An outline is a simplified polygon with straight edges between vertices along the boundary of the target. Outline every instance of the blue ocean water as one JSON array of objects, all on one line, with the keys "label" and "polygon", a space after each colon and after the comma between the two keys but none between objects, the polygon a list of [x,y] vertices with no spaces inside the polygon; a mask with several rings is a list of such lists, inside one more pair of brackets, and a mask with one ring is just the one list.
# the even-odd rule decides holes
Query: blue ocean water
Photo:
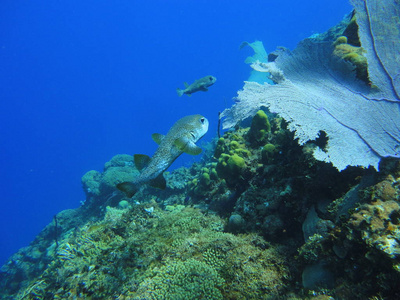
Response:
[{"label": "blue ocean water", "polygon": [[[210,130],[203,140],[208,141],[216,136],[218,112],[232,105],[232,99],[250,74],[250,68],[243,62],[251,49],[239,50],[240,43],[262,40],[267,51],[273,51],[278,45],[294,49],[299,41],[315,33],[323,32],[340,21],[352,9],[347,0],[261,1],[204,0],[192,1],[10,1],[4,0],[0,6],[0,146],[1,155],[0,264],[21,247],[28,245],[40,231],[60,210],[78,207],[85,198],[80,181],[83,174],[92,169],[101,171],[105,162],[115,155],[141,153],[152,155],[157,146],[150,138],[153,132],[166,133],[173,122],[186,115],[200,113],[210,120]],[[184,88],[183,81],[189,82],[209,74],[217,77],[217,82],[207,93],[199,92],[189,98],[185,95],[179,98],[175,91],[177,87]],[[172,169],[192,162],[194,158],[182,154]]]}]

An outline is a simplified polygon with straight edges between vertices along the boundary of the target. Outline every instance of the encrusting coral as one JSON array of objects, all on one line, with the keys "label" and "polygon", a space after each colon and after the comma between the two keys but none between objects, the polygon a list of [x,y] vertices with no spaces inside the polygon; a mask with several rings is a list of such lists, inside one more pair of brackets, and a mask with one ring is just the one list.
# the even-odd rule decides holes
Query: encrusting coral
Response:
[{"label": "encrusting coral", "polygon": [[181,207],[177,210],[163,211],[156,207],[150,214],[149,205],[136,205],[130,209],[108,209],[103,220],[93,223],[88,223],[66,235],[57,249],[56,258],[47,266],[43,272],[20,289],[17,297],[25,299],[70,299],[74,298],[99,299],[114,297],[121,299],[231,299],[235,297],[251,299],[260,299],[262,292],[268,290],[269,295],[280,295],[286,286],[282,282],[289,275],[279,249],[269,248],[268,244],[255,235],[236,236],[223,232],[224,223],[219,217],[212,215],[206,216],[196,209]]},{"label": "encrusting coral", "polygon": [[[378,250],[383,252],[391,258],[400,258],[400,243],[399,239],[400,233],[400,202],[397,200],[400,196],[400,178],[395,179],[392,175],[388,175],[385,179],[374,186],[369,190],[370,198],[367,203],[359,206],[351,216],[349,222],[349,226],[360,234],[361,238],[369,247],[373,247]],[[400,273],[400,263],[397,267]]]}]

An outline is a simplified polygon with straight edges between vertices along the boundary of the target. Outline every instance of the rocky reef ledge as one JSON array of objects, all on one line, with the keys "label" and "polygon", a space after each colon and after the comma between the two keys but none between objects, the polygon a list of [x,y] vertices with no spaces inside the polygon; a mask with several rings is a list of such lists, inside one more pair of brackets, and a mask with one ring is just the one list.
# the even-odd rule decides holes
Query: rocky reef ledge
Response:
[{"label": "rocky reef ledge", "polygon": [[324,147],[326,139],[322,132],[318,139],[301,146],[297,144],[283,119],[260,110],[254,117],[248,127],[236,127],[208,145],[202,160],[188,168],[181,168],[165,174],[168,185],[164,191],[146,187],[129,200],[114,188],[117,183],[132,179],[138,172],[133,165],[133,158],[128,155],[117,155],[104,165],[104,172],[90,171],[81,178],[87,200],[78,208],[60,212],[29,246],[19,250],[2,266],[0,276],[0,298],[5,299],[298,299],[397,299],[400,295],[400,161],[395,159],[383,159],[379,170],[351,167],[341,172],[329,164],[315,160],[312,154],[313,147]]}]

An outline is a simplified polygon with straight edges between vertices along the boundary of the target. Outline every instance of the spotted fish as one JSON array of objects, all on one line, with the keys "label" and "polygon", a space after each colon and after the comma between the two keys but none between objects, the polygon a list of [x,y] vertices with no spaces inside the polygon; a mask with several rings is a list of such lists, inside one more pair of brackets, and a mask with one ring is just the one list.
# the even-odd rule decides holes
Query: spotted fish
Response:
[{"label": "spotted fish", "polygon": [[197,80],[189,86],[185,81],[184,86],[185,84],[185,89],[183,89],[177,88],[177,92],[179,96],[183,96],[181,95],[186,94],[189,96],[193,93],[200,91],[208,91],[208,87],[212,85],[216,82],[216,78],[213,76],[209,75]]},{"label": "spotted fish", "polygon": [[131,182],[124,182],[117,185],[117,188],[125,193],[128,197],[132,197],[144,184],[163,189],[167,185],[162,173],[184,152],[193,155],[198,155],[203,151],[195,144],[199,139],[203,137],[208,130],[209,123],[207,119],[199,114],[186,116],[180,119],[173,125],[165,136],[157,133],[151,135],[153,139],[159,146],[151,159],[148,155],[138,154],[134,155],[134,161],[137,169],[142,173]]}]

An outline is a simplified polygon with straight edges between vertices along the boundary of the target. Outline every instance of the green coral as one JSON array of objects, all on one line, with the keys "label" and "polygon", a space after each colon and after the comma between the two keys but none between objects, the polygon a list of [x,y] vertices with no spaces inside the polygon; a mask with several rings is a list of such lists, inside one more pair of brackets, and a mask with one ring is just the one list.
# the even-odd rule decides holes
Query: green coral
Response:
[{"label": "green coral", "polygon": [[246,179],[249,168],[247,161],[252,160],[252,152],[245,138],[248,131],[248,129],[239,129],[238,131],[226,133],[223,137],[219,138],[216,145],[213,158],[218,161],[205,164],[203,168],[200,168],[197,176],[188,183],[189,190],[192,195],[202,197],[204,200],[204,195],[208,194],[210,198],[218,194],[226,195],[226,185],[232,188],[244,181]]},{"label": "green coral", "polygon": [[236,153],[232,155],[227,154],[223,153],[218,160],[217,169],[216,169],[220,177],[225,179],[229,185],[233,185],[238,182],[239,179],[246,167],[245,160]]},{"label": "green coral", "polygon": [[[245,159],[251,157],[251,152],[247,149],[246,142],[242,134],[236,132],[229,135],[229,139],[221,138],[218,141],[214,157],[218,158],[218,162],[215,169],[217,174],[219,178],[226,180],[229,186],[233,186],[238,183],[246,168],[246,163]],[[214,176],[216,174],[213,172]]]},{"label": "green coral", "polygon": [[217,159],[221,154],[226,152],[228,151],[228,147],[227,147],[225,139],[222,137],[218,139],[216,147],[214,154],[214,155]]},{"label": "green coral", "polygon": [[237,148],[239,149],[235,149],[231,154],[235,154],[234,153],[240,156],[241,157],[245,158],[249,158],[251,156],[251,152],[248,149],[244,148]]},{"label": "green coral", "polygon": [[211,181],[210,176],[208,172],[204,172],[202,175],[201,179],[201,183],[202,183],[206,186],[208,186],[209,185]]},{"label": "green coral", "polygon": [[229,145],[230,147],[230,149],[234,150],[240,148],[240,145],[238,141],[231,141]]},{"label": "green coral", "polygon": [[354,46],[347,43],[347,38],[344,36],[340,36],[334,43],[334,49],[333,54],[338,57],[353,64],[355,67],[356,77],[365,82],[370,83],[368,75],[368,66],[366,57],[364,56],[365,50],[361,47]]},{"label": "green coral", "polygon": [[[200,174],[195,178],[191,181],[189,183],[189,189],[193,191],[196,194],[200,195],[205,191],[208,189],[211,184],[212,180],[210,173],[210,169],[205,167],[200,170]],[[212,174],[216,171],[214,170],[216,169],[211,169],[211,174]],[[213,178],[214,180],[217,178]]]},{"label": "green coral", "polygon": [[233,155],[229,157],[227,162],[228,168],[230,171],[236,174],[240,174],[244,168],[246,166],[245,161],[243,158],[236,154],[233,154]]},{"label": "green coral", "polygon": [[264,111],[263,110],[259,110],[253,118],[252,121],[250,129],[247,136],[250,143],[254,145],[259,145],[263,144],[267,141],[269,134],[271,130],[271,126],[268,117]]},{"label": "green coral", "polygon": [[210,172],[210,178],[213,180],[217,180],[218,178],[218,174],[215,168],[216,167],[213,167]]},{"label": "green coral", "polygon": [[[245,183],[248,178],[263,166],[257,161],[260,160],[261,150],[258,145],[252,145],[248,139],[256,135],[261,134],[264,138],[269,139],[271,134],[271,126],[267,116],[263,111],[259,111],[253,123],[253,133],[250,128],[239,128],[235,131],[231,132],[226,132],[223,137],[218,139],[216,145],[213,158],[218,161],[205,164],[209,172],[205,172],[203,167],[197,176],[189,182],[189,191],[195,196],[201,196],[203,200],[205,195],[210,199],[217,197],[221,200],[219,204],[229,200],[229,191],[227,192],[226,187],[231,189]],[[259,136],[260,141],[264,139]]]},{"label": "green coral", "polygon": [[348,40],[346,36],[340,36],[335,40],[334,44],[335,48],[337,45],[343,44],[347,44]]},{"label": "green coral", "polygon": [[261,153],[262,157],[262,161],[265,163],[269,163],[271,162],[274,155],[277,151],[277,147],[273,144],[269,143],[263,146]]}]

